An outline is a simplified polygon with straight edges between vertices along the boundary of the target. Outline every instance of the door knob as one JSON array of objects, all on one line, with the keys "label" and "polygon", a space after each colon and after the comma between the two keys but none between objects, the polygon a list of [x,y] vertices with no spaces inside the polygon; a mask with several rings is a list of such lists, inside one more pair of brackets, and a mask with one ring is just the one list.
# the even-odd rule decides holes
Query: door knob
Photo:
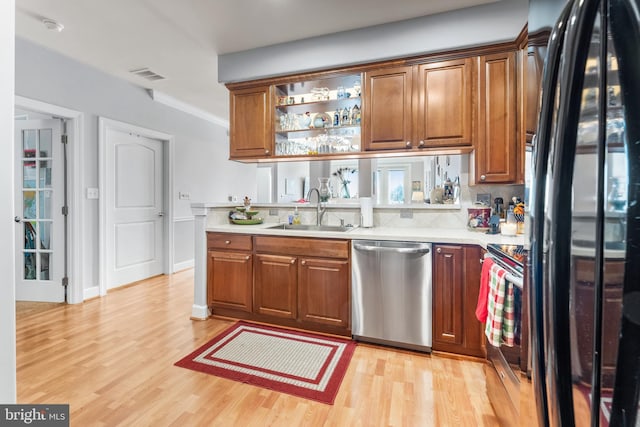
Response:
[{"label": "door knob", "polygon": [[15,215],[14,220],[17,223],[21,223],[22,221],[22,219],[20,217],[16,216]]}]

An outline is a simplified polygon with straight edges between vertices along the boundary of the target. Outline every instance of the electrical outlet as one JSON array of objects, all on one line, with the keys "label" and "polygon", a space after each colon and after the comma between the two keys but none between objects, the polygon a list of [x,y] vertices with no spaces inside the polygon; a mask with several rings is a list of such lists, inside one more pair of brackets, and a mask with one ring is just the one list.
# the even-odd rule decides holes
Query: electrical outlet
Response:
[{"label": "electrical outlet", "polygon": [[184,192],[179,192],[178,197],[179,195],[179,200],[190,200],[190,193]]},{"label": "electrical outlet", "polygon": [[404,218],[409,219],[413,218],[413,210],[411,209],[400,209],[400,218]]}]

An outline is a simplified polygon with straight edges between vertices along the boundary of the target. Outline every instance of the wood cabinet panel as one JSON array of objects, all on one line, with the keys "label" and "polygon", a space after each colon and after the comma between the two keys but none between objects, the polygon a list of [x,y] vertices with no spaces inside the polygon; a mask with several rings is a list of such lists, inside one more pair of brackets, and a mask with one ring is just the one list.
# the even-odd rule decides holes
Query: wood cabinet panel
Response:
[{"label": "wood cabinet panel", "polygon": [[476,246],[452,245],[434,245],[433,266],[433,349],[437,350],[482,357],[484,356],[482,325],[475,317],[475,309],[478,297],[480,276],[480,248]]},{"label": "wood cabinet panel", "polygon": [[300,260],[299,277],[299,314],[301,321],[324,324],[345,328],[350,328],[350,268],[348,260],[336,260],[312,258],[304,258]]},{"label": "wood cabinet panel", "polygon": [[252,268],[252,255],[248,253],[213,251],[209,251],[207,268],[208,272],[208,304],[213,307],[234,309],[248,312],[252,312],[252,285],[253,281]]},{"label": "wood cabinet panel", "polygon": [[294,254],[302,256],[312,256],[328,258],[349,258],[349,240],[306,238],[280,237],[262,236],[255,236],[255,242],[256,250],[260,252]]},{"label": "wood cabinet panel", "polygon": [[255,265],[255,286],[254,290],[255,304],[255,312],[271,316],[295,319],[297,315],[297,258],[292,256],[256,254]]},{"label": "wood cabinet panel", "polygon": [[234,250],[241,251],[252,251],[252,235],[246,235],[227,233],[207,232],[207,245],[208,249]]},{"label": "wood cabinet panel", "polygon": [[272,154],[273,136],[272,130],[271,91],[270,85],[251,88],[234,90],[230,91],[230,158],[255,157],[266,157]]},{"label": "wood cabinet panel", "polygon": [[413,67],[403,66],[370,71],[365,73],[363,89],[364,104],[363,113],[363,146],[365,150],[378,150],[399,149],[411,147],[412,129],[412,93]]},{"label": "wood cabinet panel", "polygon": [[462,299],[464,290],[463,277],[464,271],[463,267],[464,257],[462,246],[439,246],[434,249],[433,295],[434,307],[434,324],[433,345],[434,349],[438,349],[436,343],[442,343],[462,345],[463,341],[463,303]]},{"label": "wood cabinet panel", "polygon": [[516,180],[517,170],[517,150],[520,145],[517,141],[516,82],[516,53],[511,51],[503,53],[481,56],[479,62],[479,93],[478,134],[475,161],[475,180],[479,183],[511,183]]},{"label": "wood cabinet panel", "polygon": [[416,136],[413,141],[418,141],[418,147],[472,145],[472,113],[474,106],[472,71],[475,59],[471,58],[462,59],[419,65],[418,70],[418,87],[417,91],[418,99]]}]

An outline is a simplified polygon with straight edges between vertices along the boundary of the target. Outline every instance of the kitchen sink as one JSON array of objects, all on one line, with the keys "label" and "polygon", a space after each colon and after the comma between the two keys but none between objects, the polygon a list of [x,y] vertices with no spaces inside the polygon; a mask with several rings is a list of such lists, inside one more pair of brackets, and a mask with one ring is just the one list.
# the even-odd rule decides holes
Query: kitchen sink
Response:
[{"label": "kitchen sink", "polygon": [[273,226],[267,228],[271,229],[290,230],[315,231],[341,232],[347,232],[354,229],[356,227],[347,225],[346,226],[334,225],[306,225],[294,224],[296,225],[288,224],[280,224]]}]

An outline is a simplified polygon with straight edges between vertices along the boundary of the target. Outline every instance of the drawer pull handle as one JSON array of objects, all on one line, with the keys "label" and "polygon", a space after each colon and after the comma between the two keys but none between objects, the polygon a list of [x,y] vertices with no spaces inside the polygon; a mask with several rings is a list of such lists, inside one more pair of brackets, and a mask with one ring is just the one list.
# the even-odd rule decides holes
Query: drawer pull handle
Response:
[{"label": "drawer pull handle", "polygon": [[229,240],[225,240],[225,244],[228,245],[232,242]]},{"label": "drawer pull handle", "polygon": [[503,380],[506,376],[504,372],[505,371],[501,371],[499,372],[502,379],[503,377]]}]

